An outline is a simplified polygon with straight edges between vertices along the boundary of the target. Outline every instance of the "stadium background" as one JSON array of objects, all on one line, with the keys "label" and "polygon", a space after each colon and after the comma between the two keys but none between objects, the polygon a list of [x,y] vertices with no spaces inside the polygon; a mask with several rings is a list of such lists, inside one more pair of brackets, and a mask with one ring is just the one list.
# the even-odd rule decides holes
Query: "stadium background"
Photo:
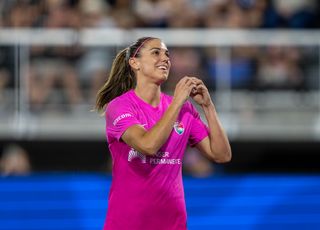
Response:
[{"label": "stadium background", "polygon": [[121,49],[140,36],[154,36],[162,38],[169,48],[173,67],[168,81],[162,89],[170,94],[176,82],[184,75],[193,74],[203,79],[209,87],[212,97],[231,142],[234,157],[230,163],[222,165],[211,164],[190,148],[187,152],[184,164],[185,187],[190,229],[271,229],[301,228],[316,229],[320,226],[320,166],[319,162],[320,136],[320,60],[319,3],[314,0],[218,0],[162,0],[1,0],[0,5],[0,167],[0,229],[101,229],[107,205],[107,198],[110,181],[110,159],[104,132],[104,118],[92,111],[96,91],[106,77],[113,57]]}]

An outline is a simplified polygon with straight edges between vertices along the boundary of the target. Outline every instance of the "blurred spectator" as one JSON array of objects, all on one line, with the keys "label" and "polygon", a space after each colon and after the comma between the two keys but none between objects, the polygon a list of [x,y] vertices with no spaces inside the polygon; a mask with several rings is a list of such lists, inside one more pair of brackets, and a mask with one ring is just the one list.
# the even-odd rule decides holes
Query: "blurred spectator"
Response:
[{"label": "blurred spectator", "polygon": [[119,10],[120,9],[128,9],[126,10],[132,9],[132,5],[134,1],[130,0],[107,0],[107,2],[111,4],[113,9]]},{"label": "blurred spectator", "polygon": [[203,19],[204,21],[204,26],[207,27],[212,28],[212,27],[216,28],[235,27],[242,27],[246,26],[246,17],[244,17],[243,13],[235,1],[225,0],[226,1],[220,0],[222,1],[210,1],[206,9],[205,10]]},{"label": "blurred spectator", "polygon": [[307,47],[303,47],[303,49],[300,49],[301,57],[299,61],[299,65],[301,62],[301,65],[305,82],[305,88],[308,90],[319,90],[320,83],[319,74],[319,47],[317,46],[309,46]]},{"label": "blurred spectator", "polygon": [[137,26],[137,22],[138,20],[135,12],[133,8],[134,1],[130,0],[107,0],[111,7],[110,11],[110,15],[113,19],[115,23],[115,26],[120,28],[127,29],[131,29]]},{"label": "blurred spectator", "polygon": [[239,0],[221,0],[219,1],[209,1],[208,5],[203,13],[203,23],[205,27],[226,28],[256,28],[260,27],[263,23],[264,10],[266,9],[267,5],[266,0],[253,0],[249,1]]},{"label": "blurred spectator", "polygon": [[171,6],[171,10],[170,15],[168,18],[168,27],[175,28],[192,28],[199,27],[201,24],[201,14],[194,8],[192,6],[188,0],[179,0],[175,1],[170,1],[172,5]]},{"label": "blurred spectator", "polygon": [[123,8],[118,8],[112,10],[111,14],[115,22],[116,27],[124,29],[131,29],[136,27],[138,23],[138,20],[135,14],[131,9]]},{"label": "blurred spectator", "polygon": [[96,1],[88,0],[79,0],[79,6],[78,4],[80,15],[81,13],[81,19],[83,22],[83,27],[86,28],[98,28],[111,27],[115,27],[116,23],[114,19],[112,18],[111,13],[111,9],[110,5],[103,0],[94,0]]},{"label": "blurred spectator", "polygon": [[140,18],[141,24],[142,26],[151,27],[166,27],[167,25],[167,20],[169,16],[169,14],[171,10],[172,9],[171,4],[168,0],[136,0],[134,4],[133,5],[133,9],[136,13],[139,18]]},{"label": "blurred spectator", "polygon": [[10,8],[7,20],[7,24],[8,26],[17,28],[20,27],[30,27],[32,24],[32,20],[33,18],[31,14],[31,10],[30,5],[25,2],[21,1],[15,1]]},{"label": "blurred spectator", "polygon": [[4,104],[5,102],[5,90],[7,86],[10,79],[10,76],[7,70],[8,69],[2,68],[0,68],[0,104]]},{"label": "blurred spectator", "polygon": [[6,104],[6,93],[5,91],[7,87],[10,77],[8,71],[4,68],[0,68],[0,106],[1,104],[0,109],[1,111],[2,107],[2,106]]},{"label": "blurred spectator", "polygon": [[300,58],[300,54],[297,48],[291,47],[281,47],[271,46],[273,47],[268,47],[263,51],[259,57],[258,64],[257,80],[256,84],[258,88],[267,89],[298,89],[302,88],[304,80],[303,77],[302,70],[299,64]]},{"label": "blurred spectator", "polygon": [[13,81],[13,74],[14,62],[12,49],[9,47],[0,47],[0,104],[4,101],[5,93],[4,91],[10,87],[12,87]]},{"label": "blurred spectator", "polygon": [[7,146],[6,146],[2,153],[2,155],[0,161],[0,172],[2,176],[17,175],[25,175],[31,172],[32,169],[30,160],[27,151],[20,146],[15,144],[11,144]]},{"label": "blurred spectator", "polygon": [[7,0],[4,0],[0,1],[0,28],[6,26],[6,22],[8,19],[10,13],[9,10],[13,1]]},{"label": "blurred spectator", "polygon": [[[89,47],[83,47],[84,51],[82,56],[79,60],[77,64],[77,69],[81,80],[81,84],[84,88],[88,88],[89,93],[86,95],[91,103],[95,98],[95,96],[98,90],[105,80],[109,70],[107,69],[111,64],[111,53],[110,48],[95,46],[91,46]],[[109,13],[110,6],[102,0],[90,1],[92,0],[82,0],[79,5],[81,14],[84,19],[84,28],[97,28],[112,27],[116,26],[116,23]]]},{"label": "blurred spectator", "polygon": [[[217,49],[213,48],[207,50],[208,72],[210,79],[211,84],[214,89],[218,81],[222,82],[226,87],[230,87],[236,89],[250,88],[252,84],[255,71],[256,59],[256,47],[233,47],[231,56],[230,63],[226,60],[217,54]],[[229,75],[230,79],[226,79]]]},{"label": "blurred spectator", "polygon": [[[50,47],[32,47],[31,52],[31,64],[28,75],[29,83],[30,100],[32,108],[36,110],[41,110],[42,106],[50,99],[52,100],[54,95],[51,94],[56,87],[61,86],[66,89],[66,96],[70,104],[74,106],[79,104],[84,100],[80,88],[79,80],[74,66],[81,56],[83,52],[82,48],[76,44],[71,47],[60,46]],[[56,1],[46,0],[47,6],[46,4],[47,15],[42,20],[43,26],[49,29],[58,28],[67,28],[80,29],[82,26],[79,13],[76,9],[67,4],[67,2],[62,0]]]},{"label": "blurred spectator", "polygon": [[292,0],[288,1],[284,0],[273,0],[265,12],[265,27],[270,28],[312,28],[317,26],[317,20],[316,20],[318,12],[316,11],[317,9],[318,2],[314,0],[303,1],[299,0]]},{"label": "blurred spectator", "polygon": [[37,20],[42,17],[41,13],[41,8],[43,5],[41,1],[33,0],[2,0],[0,3],[0,11],[1,15],[0,22],[0,26],[6,27],[23,28],[32,27],[37,26]]},{"label": "blurred spectator", "polygon": [[266,10],[268,5],[268,1],[266,0],[237,0],[237,5],[241,10],[243,18],[245,18],[246,21],[245,26],[249,28],[257,28],[261,27],[264,23],[264,13]]}]

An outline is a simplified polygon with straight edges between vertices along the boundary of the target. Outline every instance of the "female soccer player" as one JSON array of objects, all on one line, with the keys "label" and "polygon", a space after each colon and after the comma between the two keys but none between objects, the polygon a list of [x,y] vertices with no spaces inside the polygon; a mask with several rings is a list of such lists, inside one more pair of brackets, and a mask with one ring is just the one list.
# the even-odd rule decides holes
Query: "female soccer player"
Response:
[{"label": "female soccer player", "polygon": [[[231,161],[231,150],[228,139],[219,120],[208,90],[202,81],[196,77],[186,76],[177,83],[173,97],[161,92],[161,84],[167,80],[171,66],[168,49],[160,39],[151,37],[144,37],[139,39],[133,44],[119,52],[114,60],[109,77],[104,85],[97,94],[96,107],[98,111],[105,111],[106,117],[106,133],[113,164],[112,171],[112,184],[110,189],[107,214],[104,230],[185,230],[187,226],[187,218],[182,179],[182,162],[184,153],[188,144],[197,148],[211,160],[220,163]],[[203,123],[195,107],[187,100],[191,98],[202,107],[208,126]]]}]

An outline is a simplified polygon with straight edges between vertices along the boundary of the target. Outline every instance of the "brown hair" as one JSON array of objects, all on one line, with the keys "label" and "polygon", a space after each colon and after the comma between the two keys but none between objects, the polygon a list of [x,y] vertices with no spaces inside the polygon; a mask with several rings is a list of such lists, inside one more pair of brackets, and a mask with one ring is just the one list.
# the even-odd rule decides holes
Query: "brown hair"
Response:
[{"label": "brown hair", "polygon": [[156,39],[152,37],[141,37],[134,43],[128,47],[120,51],[116,56],[112,64],[110,73],[108,78],[104,84],[100,89],[97,94],[96,99],[96,103],[95,107],[98,112],[103,112],[106,106],[110,101],[128,91],[136,86],[136,78],[135,74],[131,68],[129,64],[129,59],[134,56],[135,57],[140,57],[140,50],[143,46],[147,40]]}]

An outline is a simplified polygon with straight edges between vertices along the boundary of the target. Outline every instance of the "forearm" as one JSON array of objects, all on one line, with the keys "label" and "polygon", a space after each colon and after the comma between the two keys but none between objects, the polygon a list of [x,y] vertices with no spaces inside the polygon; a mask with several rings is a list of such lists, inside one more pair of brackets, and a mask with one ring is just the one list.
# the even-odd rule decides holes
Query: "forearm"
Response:
[{"label": "forearm", "polygon": [[210,147],[210,157],[216,161],[219,162],[225,162],[230,161],[231,157],[231,148],[226,134],[222,126],[213,103],[209,103],[211,104],[207,106],[202,106],[205,116],[207,120],[210,134],[209,133]]},{"label": "forearm", "polygon": [[182,105],[177,104],[179,103],[172,102],[163,116],[149,131],[145,132],[141,139],[141,142],[144,147],[143,152],[150,155],[156,154],[157,152],[165,142],[166,142],[172,131],[173,126],[177,118],[180,111]]}]

